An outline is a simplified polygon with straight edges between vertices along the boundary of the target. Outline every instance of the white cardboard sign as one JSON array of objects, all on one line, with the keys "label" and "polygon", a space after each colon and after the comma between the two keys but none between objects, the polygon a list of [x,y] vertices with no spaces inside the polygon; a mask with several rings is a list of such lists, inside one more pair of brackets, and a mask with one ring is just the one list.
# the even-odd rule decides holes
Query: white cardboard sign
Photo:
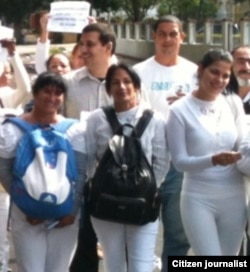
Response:
[{"label": "white cardboard sign", "polygon": [[81,33],[83,28],[88,24],[88,19],[90,7],[90,3],[83,1],[65,1],[61,2],[55,2],[51,3],[50,16],[48,22],[48,31],[55,32],[64,32],[77,33]]}]

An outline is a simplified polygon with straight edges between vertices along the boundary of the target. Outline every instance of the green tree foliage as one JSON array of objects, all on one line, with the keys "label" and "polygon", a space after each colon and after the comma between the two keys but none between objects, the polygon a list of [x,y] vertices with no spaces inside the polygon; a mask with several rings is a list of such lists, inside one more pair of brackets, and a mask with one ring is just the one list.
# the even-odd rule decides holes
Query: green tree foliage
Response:
[{"label": "green tree foliage", "polygon": [[42,0],[44,1],[38,0],[1,0],[0,3],[0,17],[5,19],[7,23],[7,24],[12,23],[16,26],[18,25],[22,25],[29,17],[31,13],[44,9],[48,9],[50,2],[54,1],[52,0]]},{"label": "green tree foliage", "polygon": [[97,11],[101,12],[110,11],[117,11],[118,9],[123,10],[126,14],[129,20],[136,22],[141,21],[143,20],[147,12],[151,7],[156,5],[158,3],[162,1],[160,0],[89,0],[89,1]]},{"label": "green tree foliage", "polygon": [[89,1],[94,9],[98,12],[104,12],[117,11],[120,7],[120,1],[116,0],[89,0]]},{"label": "green tree foliage", "polygon": [[184,21],[190,18],[195,19],[199,22],[202,19],[209,17],[214,17],[216,13],[217,7],[217,0],[100,0],[88,0],[96,10],[100,12],[122,10],[125,12],[129,20],[136,22],[144,19],[149,9],[154,6],[158,6],[158,11],[160,16],[167,14],[174,14]]},{"label": "green tree foliage", "polygon": [[158,12],[160,16],[161,16],[165,14],[173,14],[180,18],[181,20],[186,21],[189,19],[195,19],[198,23],[206,18],[211,18],[215,17],[217,9],[217,1],[215,0],[183,0],[179,1],[173,0],[162,0],[160,6],[159,4]]},{"label": "green tree foliage", "polygon": [[122,2],[121,0],[122,9],[124,10],[128,17],[128,19],[134,22],[138,22],[143,20],[144,19],[146,15],[148,10],[152,7],[162,1],[160,0],[123,0]]}]

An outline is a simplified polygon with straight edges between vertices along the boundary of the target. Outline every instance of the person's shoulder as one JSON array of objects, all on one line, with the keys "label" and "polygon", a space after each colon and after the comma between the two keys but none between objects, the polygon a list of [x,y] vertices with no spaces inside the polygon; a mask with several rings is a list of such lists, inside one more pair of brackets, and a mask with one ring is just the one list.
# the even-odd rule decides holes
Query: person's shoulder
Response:
[{"label": "person's shoulder", "polygon": [[198,67],[199,66],[195,63],[181,56],[179,56],[179,58],[180,62],[179,62],[181,65],[188,66],[188,67],[196,70]]},{"label": "person's shoulder", "polygon": [[[13,135],[17,133],[18,134],[22,134],[24,133],[22,129],[17,125],[13,122],[15,121],[12,122],[12,117],[5,117],[0,127],[2,133],[3,132],[7,134],[5,135],[9,134],[8,135],[14,134]],[[19,118],[18,116],[17,118]]]},{"label": "person's shoulder", "polygon": [[157,110],[153,110],[153,115],[152,119],[156,122],[164,123],[166,122],[166,118],[163,113]]},{"label": "person's shoulder", "polygon": [[[84,137],[86,129],[86,127],[85,123],[78,121],[80,120],[75,120],[71,119],[72,121],[72,125],[70,126],[69,127],[66,132],[66,136],[68,140],[72,145],[74,150],[75,150],[81,153],[86,153],[85,141],[85,137]],[[67,120],[67,118],[63,119],[66,120]]]},{"label": "person's shoulder", "polygon": [[0,157],[6,157],[6,158],[10,156],[10,157],[14,156],[14,153],[13,153],[18,143],[24,134],[23,130],[13,123],[7,118],[1,125],[0,128]]},{"label": "person's shoulder", "polygon": [[74,80],[78,81],[86,77],[87,77],[88,73],[88,69],[85,67],[83,67],[76,70],[73,70],[65,74],[63,77],[66,81]]},{"label": "person's shoulder", "polygon": [[228,104],[232,107],[243,107],[243,105],[242,100],[238,94],[234,93],[228,93],[226,94],[222,94],[221,97],[226,99],[227,103],[230,103]]},{"label": "person's shoulder", "polygon": [[148,58],[145,60],[134,65],[133,67],[134,69],[139,71],[148,67],[150,67],[150,64],[154,63],[154,58],[153,56],[149,58]]},{"label": "person's shoulder", "polygon": [[102,108],[98,108],[94,110],[90,112],[90,113],[87,120],[89,122],[93,122],[93,120],[96,120],[101,118],[102,119],[105,114]]},{"label": "person's shoulder", "polygon": [[138,110],[138,116],[141,117],[142,117],[145,112],[150,112],[152,115],[151,120],[154,122],[160,121],[164,120],[164,115],[159,111],[155,109],[153,109],[148,105],[144,103],[140,103],[137,107],[138,108],[137,112]]},{"label": "person's shoulder", "polygon": [[189,93],[184,96],[180,98],[170,105],[170,110],[173,111],[181,111],[190,103],[192,102],[190,101],[192,96],[193,95]]},{"label": "person's shoulder", "polygon": [[99,132],[105,130],[107,130],[106,129],[108,122],[105,114],[102,108],[98,108],[90,112],[90,113],[86,121],[86,132],[87,136],[90,132],[90,135],[93,131],[95,134],[98,130]]}]

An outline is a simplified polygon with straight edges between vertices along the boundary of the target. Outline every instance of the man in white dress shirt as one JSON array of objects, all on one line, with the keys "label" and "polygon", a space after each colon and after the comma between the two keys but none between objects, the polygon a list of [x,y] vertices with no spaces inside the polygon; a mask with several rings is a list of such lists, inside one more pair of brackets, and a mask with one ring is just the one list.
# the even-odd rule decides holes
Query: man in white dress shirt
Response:
[{"label": "man in white dress shirt", "polygon": [[[83,30],[80,41],[82,47],[82,51],[85,64],[85,67],[67,74],[64,77],[68,86],[69,91],[67,95],[64,112],[67,117],[81,119],[87,118],[90,111],[94,110],[102,106],[109,105],[112,101],[106,92],[104,80],[108,69],[113,63],[112,55],[115,51],[116,44],[115,35],[111,28],[108,25],[100,23],[95,23],[87,25]],[[97,239],[91,223],[89,213],[83,208],[83,223],[80,228],[79,232],[77,249],[70,269],[71,272],[77,272],[81,271],[88,272],[98,272],[98,259],[96,247],[97,245]]]}]

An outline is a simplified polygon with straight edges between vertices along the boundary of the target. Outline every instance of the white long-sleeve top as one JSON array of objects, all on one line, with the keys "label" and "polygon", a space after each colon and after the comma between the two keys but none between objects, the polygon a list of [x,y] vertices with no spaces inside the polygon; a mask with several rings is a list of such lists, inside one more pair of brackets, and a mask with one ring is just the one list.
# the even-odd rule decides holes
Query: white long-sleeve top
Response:
[{"label": "white long-sleeve top", "polygon": [[14,53],[14,55],[8,59],[13,68],[14,72],[14,76],[16,87],[15,89],[12,88],[8,86],[0,88],[0,97],[2,100],[6,112],[8,112],[8,109],[15,109],[19,107],[21,108],[25,103],[27,101],[30,99],[31,87],[29,76],[26,70],[20,57],[17,53]]},{"label": "white long-sleeve top", "polygon": [[47,71],[45,63],[49,56],[50,42],[50,40],[48,40],[45,42],[40,42],[40,40],[37,41],[37,42],[35,54],[35,69],[38,75],[39,74],[40,74],[46,71]]},{"label": "white long-sleeve top", "polygon": [[236,95],[234,98],[236,111],[234,112],[224,96],[220,95],[215,101],[209,102],[199,99],[190,94],[174,103],[170,108],[170,112],[167,124],[167,134],[168,144],[173,162],[177,170],[184,172],[184,177],[183,190],[188,192],[207,191],[213,187],[213,192],[218,191],[218,188],[223,188],[233,184],[233,190],[242,190],[243,183],[242,177],[237,168],[235,163],[227,166],[214,166],[212,163],[212,156],[220,152],[237,150],[240,142],[244,136],[245,130],[245,120],[243,108],[241,100]]},{"label": "white long-sleeve top", "polygon": [[[165,127],[166,123],[162,115],[155,112],[146,129],[141,137],[141,141],[142,147],[147,158],[153,169],[158,185],[161,183],[169,168],[169,159],[167,145],[166,146]],[[107,148],[109,139],[111,139],[113,134],[110,126],[102,109],[97,109],[91,113],[87,121],[86,137],[86,141],[89,169],[89,176],[93,176],[95,167]],[[145,106],[137,106],[127,111],[116,113],[118,119],[121,124],[129,123],[134,126],[142,115]]]},{"label": "white long-sleeve top", "polygon": [[[29,99],[30,91],[31,93],[30,80],[28,74],[19,55],[15,52],[13,56],[9,58],[9,61],[13,68],[16,86],[18,88],[14,89],[8,86],[0,88],[0,97],[2,101],[4,108],[0,108],[0,122],[1,124],[4,119],[6,114],[11,114],[18,115],[22,113],[22,111],[21,106]],[[0,183],[0,191],[3,191],[2,185]]]}]

